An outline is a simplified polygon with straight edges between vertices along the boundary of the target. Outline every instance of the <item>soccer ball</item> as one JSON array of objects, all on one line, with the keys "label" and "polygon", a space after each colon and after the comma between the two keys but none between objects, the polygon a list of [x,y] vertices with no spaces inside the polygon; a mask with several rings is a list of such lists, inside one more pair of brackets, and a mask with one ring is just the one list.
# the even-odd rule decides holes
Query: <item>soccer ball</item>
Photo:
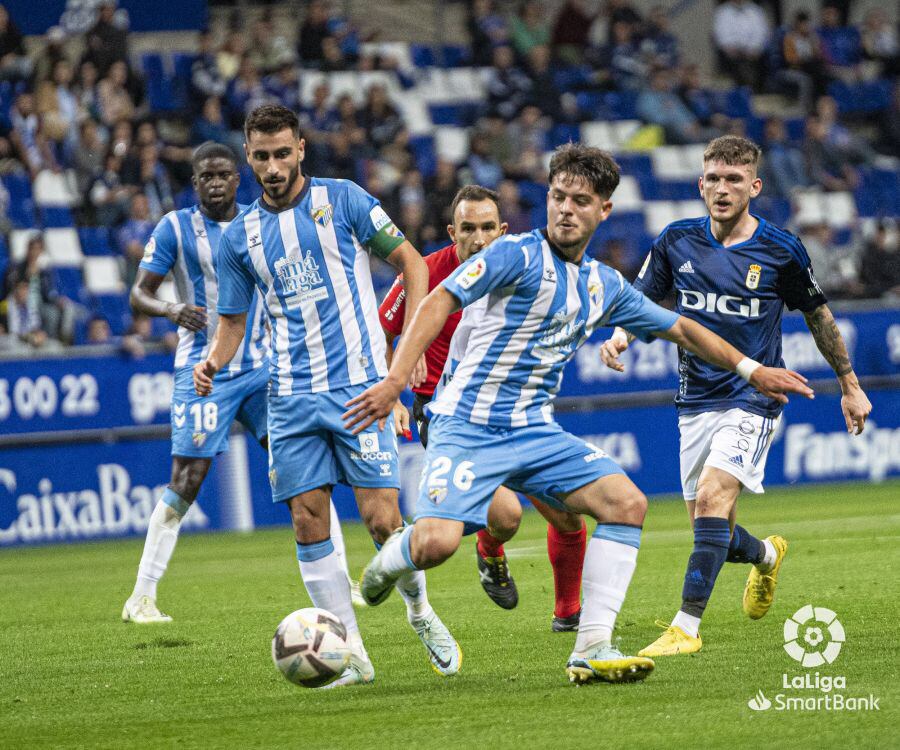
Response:
[{"label": "soccer ball", "polygon": [[337,616],[325,610],[317,608],[305,608],[293,612],[283,619],[277,628],[272,640],[272,657],[275,664],[288,681],[301,686],[314,688],[326,685],[338,677],[349,663],[350,653],[346,628]]}]

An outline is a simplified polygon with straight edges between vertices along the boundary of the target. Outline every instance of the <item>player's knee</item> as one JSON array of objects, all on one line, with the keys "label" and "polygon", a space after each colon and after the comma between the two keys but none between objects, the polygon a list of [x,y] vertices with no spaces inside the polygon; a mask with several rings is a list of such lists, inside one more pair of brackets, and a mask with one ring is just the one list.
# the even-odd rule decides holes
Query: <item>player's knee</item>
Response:
[{"label": "player's knee", "polygon": [[501,491],[496,494],[488,509],[488,529],[493,536],[504,541],[512,538],[518,529],[522,516],[522,507],[516,495],[510,491],[501,488]]},{"label": "player's knee", "polygon": [[634,525],[642,525],[647,511],[647,497],[635,487],[616,498],[616,513],[622,522]]},{"label": "player's knee", "polygon": [[722,486],[715,482],[702,483],[698,488],[695,509],[695,517],[705,517],[710,516],[727,517],[731,504],[730,494]]},{"label": "player's knee", "polygon": [[460,544],[460,537],[456,535],[449,535],[439,530],[417,525],[411,541],[411,550],[413,561],[418,569],[430,568],[442,563],[454,554]]},{"label": "player's knee", "polygon": [[194,502],[208,471],[209,462],[206,458],[181,463],[177,463],[173,469],[172,480],[169,485],[172,490],[187,502]]},{"label": "player's knee", "polygon": [[569,512],[557,512],[551,517],[549,523],[558,531],[562,533],[571,533],[582,530],[583,522],[582,515]]}]

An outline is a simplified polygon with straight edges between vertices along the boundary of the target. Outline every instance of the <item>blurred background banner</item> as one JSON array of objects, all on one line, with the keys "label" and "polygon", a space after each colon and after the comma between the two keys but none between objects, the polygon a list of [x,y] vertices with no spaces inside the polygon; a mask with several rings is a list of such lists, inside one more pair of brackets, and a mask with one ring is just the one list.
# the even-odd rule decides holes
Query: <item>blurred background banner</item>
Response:
[{"label": "blurred background banner", "polygon": [[[208,19],[207,0],[118,0],[118,11],[122,19],[126,18],[131,31],[139,32],[199,30],[205,27]],[[51,27],[59,25],[71,32],[84,32],[92,25],[97,6],[101,4],[100,0],[13,0],[7,0],[4,5],[15,20],[24,34],[34,35],[45,34]]]}]

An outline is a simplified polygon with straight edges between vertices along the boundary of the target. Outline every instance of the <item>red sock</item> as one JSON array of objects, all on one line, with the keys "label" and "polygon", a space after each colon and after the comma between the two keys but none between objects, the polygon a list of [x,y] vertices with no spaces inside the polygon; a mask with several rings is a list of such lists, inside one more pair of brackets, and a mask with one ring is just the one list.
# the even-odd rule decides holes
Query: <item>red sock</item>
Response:
[{"label": "red sock", "polygon": [[561,532],[548,524],[548,554],[553,570],[555,593],[555,604],[554,617],[568,617],[579,611],[581,606],[580,597],[583,564],[586,547],[586,528],[582,520],[582,529],[572,532]]},{"label": "red sock", "polygon": [[477,532],[477,543],[478,551],[481,556],[486,558],[491,557],[498,557],[504,555],[503,543],[490,534],[486,529],[482,529]]}]

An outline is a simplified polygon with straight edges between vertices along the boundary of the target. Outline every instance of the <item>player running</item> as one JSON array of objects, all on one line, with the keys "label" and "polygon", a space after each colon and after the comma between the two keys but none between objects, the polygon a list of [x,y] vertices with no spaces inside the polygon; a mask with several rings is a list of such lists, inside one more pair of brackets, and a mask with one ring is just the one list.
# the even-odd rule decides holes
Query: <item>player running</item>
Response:
[{"label": "player running", "polygon": [[[429,291],[433,289],[465,261],[505,233],[508,226],[500,221],[499,196],[493,191],[474,184],[459,189],[451,205],[452,224],[446,228],[453,243],[424,258],[429,270]],[[578,514],[557,510],[533,498],[528,498],[549,523],[547,540],[555,587],[555,608],[551,626],[554,633],[577,630],[580,607],[581,574],[586,544],[586,532],[583,520]],[[494,602],[505,609],[512,609],[518,604],[518,594],[503,546],[517,532],[523,509],[512,490],[499,486],[488,510],[488,527],[478,531],[476,544],[478,572],[483,589]],[[447,360],[451,340],[463,313],[458,310],[449,316],[444,327],[426,351],[427,379],[414,388],[413,416],[416,421],[421,442],[427,448],[429,418],[424,409],[431,400]],[[401,333],[405,310],[405,291],[402,278],[398,277],[380,306],[379,317],[387,339],[388,366],[392,358],[394,341]],[[408,424],[409,417],[404,406],[398,400],[394,420]]]},{"label": "player running", "polygon": [[[166,570],[176,544],[181,521],[195,499],[208,472],[213,457],[227,450],[230,427],[236,418],[267,449],[266,398],[268,375],[269,337],[264,325],[260,300],[253,298],[244,343],[231,366],[217,375],[215,395],[199,399],[194,391],[191,376],[193,365],[205,358],[218,321],[215,312],[218,290],[216,270],[220,234],[243,207],[234,202],[239,179],[234,153],[226,146],[209,141],[196,148],[192,156],[193,182],[200,204],[168,214],[160,221],[149,241],[129,298],[135,312],[167,318],[178,326],[179,344],[175,358],[175,385],[171,415],[173,461],[170,483],[149,518],[147,536],[133,592],[123,607],[122,620],[139,624],[170,622],[173,618],[157,609],[157,585]],[[170,303],[155,296],[164,278],[172,270],[178,303]],[[332,540],[346,568],[343,538],[332,506]]]},{"label": "player running", "polygon": [[[583,605],[575,647],[565,667],[571,682],[643,680],[655,666],[650,658],[625,656],[611,643],[613,628],[635,568],[647,500],[616,463],[601,450],[566,432],[553,419],[552,400],[559,388],[564,365],[598,325],[620,325],[645,340],[658,336],[671,340],[728,370],[747,370],[747,358],[728,343],[695,322],[659,307],[628,285],[617,271],[584,256],[591,235],[612,210],[611,196],[619,181],[619,169],[608,153],[574,143],[558,148],[550,162],[547,228],[501,238],[462,265],[427,297],[399,344],[388,377],[348,402],[347,425],[359,432],[386,420],[417,359],[459,306],[468,308],[454,337],[451,359],[458,361],[429,407],[432,419],[414,525],[397,531],[367,566],[361,584],[362,594],[371,605],[384,601],[401,575],[441,564],[455,552],[463,535],[485,525],[488,503],[499,484],[535,497],[558,509],[587,514],[599,522],[587,547],[583,572]],[[754,385],[770,396],[787,400],[783,393],[813,394],[801,376],[781,369],[758,367],[750,376]]]},{"label": "player running", "polygon": [[[336,614],[347,627],[352,651],[350,666],[334,685],[372,683],[375,670],[363,645],[351,601],[349,585],[329,535],[329,504],[332,486],[339,481],[353,486],[361,516],[376,543],[383,542],[402,522],[398,505],[398,458],[393,422],[356,436],[344,428],[340,416],[345,402],[386,373],[384,336],[380,330],[367,253],[375,253],[403,271],[411,304],[408,316],[415,310],[427,289],[427,267],[373,197],[352,182],[304,176],[301,171],[305,145],[295,113],[279,105],[264,105],[252,111],[245,122],[246,156],[264,192],[222,235],[219,257],[219,327],[208,357],[193,368],[196,391],[204,395],[213,390],[213,377],[231,361],[241,345],[256,289],[261,293],[272,332],[271,377],[268,405],[270,477],[274,501],[288,504],[293,523],[302,578],[314,605]],[[458,646],[427,601],[424,573],[412,570],[398,582],[411,624],[425,645],[434,669],[445,676],[458,671],[461,658]]]},{"label": "player running", "polygon": [[[756,360],[735,373],[716,364],[708,364],[689,351],[680,351],[680,387],[675,401],[679,411],[681,481],[695,540],[685,575],[681,608],[660,638],[638,653],[652,658],[700,651],[699,625],[721,567],[725,561],[752,565],[743,596],[743,611],[754,620],[764,616],[771,605],[788,542],[776,534],[760,540],[735,522],[737,498],[743,488],[761,494],[765,463],[772,437],[780,422],[783,402],[751,389],[746,378],[759,366],[782,366],[781,323],[783,304],[802,312],[819,349],[837,375],[843,393],[841,404],[848,432],[861,433],[872,407],[853,371],[844,342],[814,276],[809,257],[797,237],[751,214],[749,204],[763,189],[757,170],[762,151],[746,137],[726,136],[711,141],[705,150],[699,188],[710,215],[671,223],[655,241],[634,286],[656,302],[677,290],[677,312],[710,328]],[[614,369],[624,370],[617,358],[633,337],[620,328],[601,348],[602,360]]]}]

